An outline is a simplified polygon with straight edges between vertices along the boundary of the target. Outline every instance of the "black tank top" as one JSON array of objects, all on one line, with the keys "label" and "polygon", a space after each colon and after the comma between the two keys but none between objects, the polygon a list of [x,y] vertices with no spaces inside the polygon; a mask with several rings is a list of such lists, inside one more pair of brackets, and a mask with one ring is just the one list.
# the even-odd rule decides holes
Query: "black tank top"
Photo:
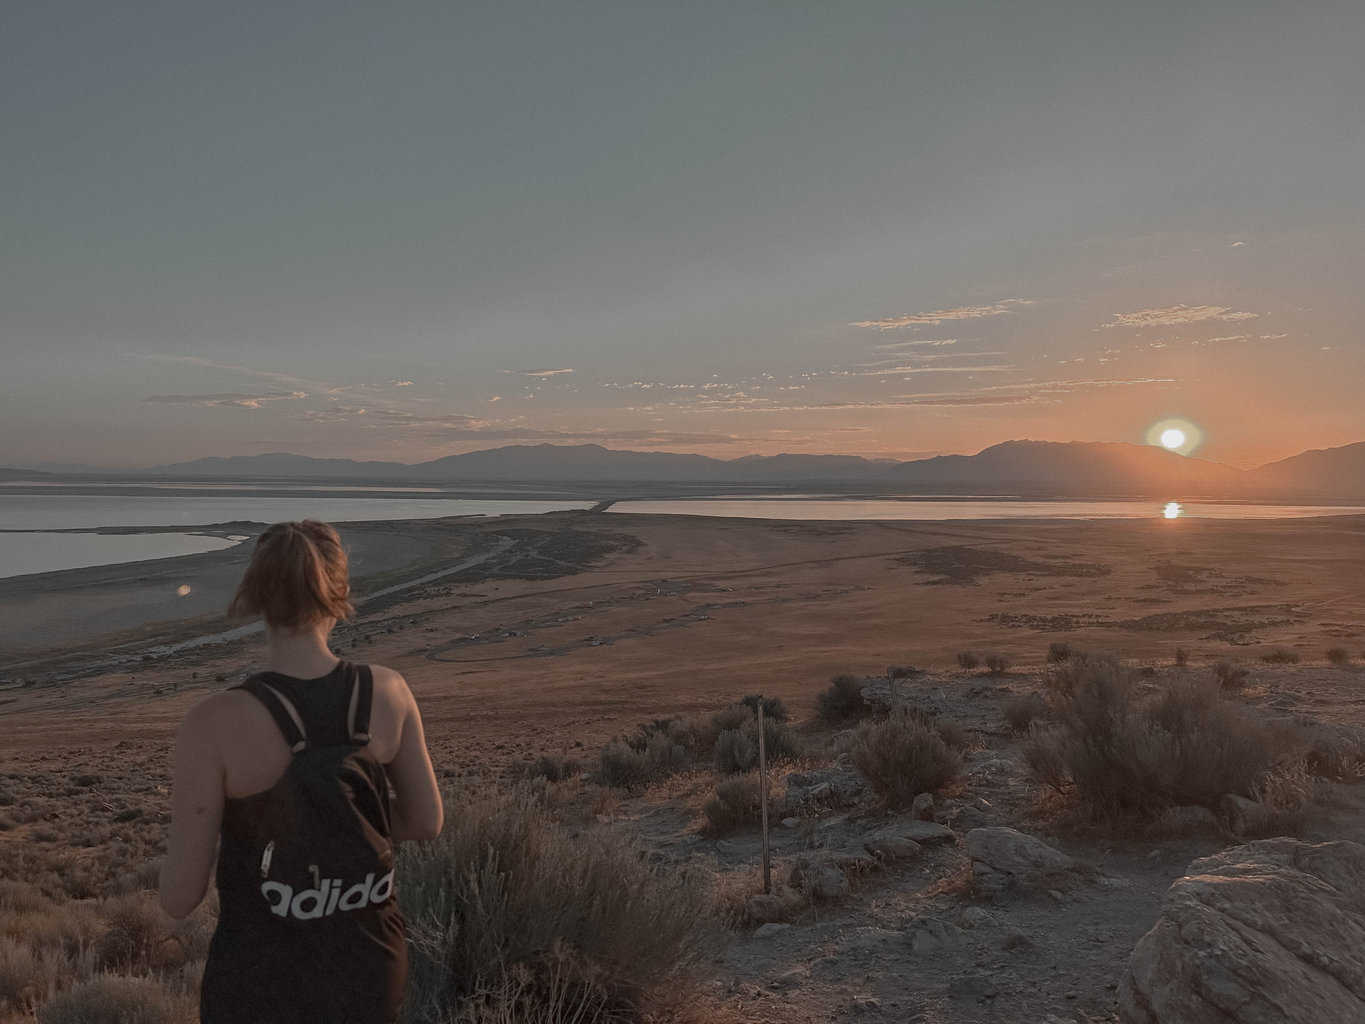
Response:
[{"label": "black tank top", "polygon": [[378,874],[357,879],[321,879],[317,898],[301,890],[291,906],[292,889],[280,883],[265,883],[273,843],[295,795],[289,788],[289,770],[269,789],[245,797],[225,799],[216,879],[221,905],[201,984],[200,1014],[203,1024],[389,1024],[398,1020],[407,974],[405,925],[394,894],[387,775],[366,749],[372,686],[371,670],[342,661],[327,676],[307,681],[267,671],[241,685],[265,703],[297,757],[302,750],[325,748],[349,776],[341,785],[354,803],[340,806],[338,828],[363,830],[383,858]]}]

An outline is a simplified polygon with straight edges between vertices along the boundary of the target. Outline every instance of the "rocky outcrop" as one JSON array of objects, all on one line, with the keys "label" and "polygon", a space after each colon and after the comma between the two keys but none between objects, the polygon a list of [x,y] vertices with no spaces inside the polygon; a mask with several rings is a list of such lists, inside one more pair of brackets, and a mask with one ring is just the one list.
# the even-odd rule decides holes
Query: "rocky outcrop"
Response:
[{"label": "rocky outcrop", "polygon": [[994,895],[1013,889],[1048,889],[1064,882],[1073,880],[1086,869],[1081,863],[1036,838],[1006,827],[974,828],[965,835],[966,850],[971,860],[974,885],[983,893]]},{"label": "rocky outcrop", "polygon": [[1284,838],[1252,842],[1191,863],[1187,875],[1170,886],[1157,924],[1138,943],[1120,988],[1120,1013],[1123,1024],[1329,1024],[1365,1021],[1365,847],[1349,842],[1310,844]]}]

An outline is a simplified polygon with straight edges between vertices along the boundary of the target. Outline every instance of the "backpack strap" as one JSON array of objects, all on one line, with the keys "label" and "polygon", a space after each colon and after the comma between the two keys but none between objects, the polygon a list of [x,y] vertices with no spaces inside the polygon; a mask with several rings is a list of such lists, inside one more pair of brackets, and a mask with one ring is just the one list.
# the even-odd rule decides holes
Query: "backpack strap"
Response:
[{"label": "backpack strap", "polygon": [[364,745],[370,742],[369,727],[373,695],[373,674],[369,665],[358,665],[353,681],[347,720],[347,732],[353,744]]},{"label": "backpack strap", "polygon": [[298,753],[308,747],[308,741],[302,720],[294,705],[282,694],[263,680],[260,676],[252,676],[237,687],[250,693],[266,707],[293,753]]}]

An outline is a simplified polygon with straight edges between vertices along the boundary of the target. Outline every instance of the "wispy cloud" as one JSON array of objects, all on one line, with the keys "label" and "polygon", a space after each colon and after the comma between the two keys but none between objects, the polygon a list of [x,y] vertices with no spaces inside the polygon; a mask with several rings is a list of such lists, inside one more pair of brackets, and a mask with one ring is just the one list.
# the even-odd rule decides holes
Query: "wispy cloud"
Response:
[{"label": "wispy cloud", "polygon": [[659,447],[671,445],[724,445],[754,440],[726,433],[682,432],[665,430],[594,428],[540,428],[515,420],[497,420],[462,414],[422,415],[394,409],[334,405],[324,408],[304,411],[299,418],[308,422],[333,426],[347,424],[369,431],[389,434],[407,441],[418,439],[430,442],[449,442],[470,441],[489,443],[527,442],[562,442],[636,445],[642,447]]},{"label": "wispy cloud", "polygon": [[563,375],[572,374],[575,372],[573,368],[551,368],[547,369],[519,370],[508,369],[503,371],[504,373],[543,379]]},{"label": "wispy cloud", "polygon": [[260,409],[264,403],[276,401],[305,399],[309,393],[301,391],[287,392],[273,392],[258,394],[239,393],[189,394],[165,394],[148,396],[142,400],[147,403],[189,405],[205,407],[234,407]]},{"label": "wispy cloud", "polygon": [[159,362],[190,365],[232,372],[288,386],[305,388],[312,393],[340,393],[348,389],[334,383],[305,378],[289,373],[267,370],[195,356],[161,353],[149,353],[135,352],[128,355],[133,358]]},{"label": "wispy cloud", "polygon": [[877,329],[883,331],[925,325],[936,325],[946,321],[966,320],[998,316],[1013,312],[1015,307],[1032,304],[1033,300],[1007,299],[993,304],[961,307],[909,314],[899,314],[879,319],[854,322],[850,326]]},{"label": "wispy cloud", "polygon": [[924,347],[944,347],[958,344],[958,339],[917,339],[907,341],[879,344],[874,346],[877,350],[894,352]]},{"label": "wispy cloud", "polygon": [[1229,307],[1208,305],[1198,306],[1189,306],[1181,304],[1169,307],[1148,309],[1127,313],[1116,313],[1113,320],[1101,326],[1106,328],[1129,327],[1134,328],[1174,326],[1213,321],[1234,322],[1257,318],[1260,314],[1233,310]]}]

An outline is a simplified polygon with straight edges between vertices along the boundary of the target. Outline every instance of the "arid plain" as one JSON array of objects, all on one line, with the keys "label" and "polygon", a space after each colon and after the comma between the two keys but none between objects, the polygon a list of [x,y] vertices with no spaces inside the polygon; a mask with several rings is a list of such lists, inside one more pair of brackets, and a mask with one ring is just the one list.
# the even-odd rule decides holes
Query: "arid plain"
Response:
[{"label": "arid plain", "polygon": [[[1260,710],[1351,727],[1365,725],[1365,672],[1326,662],[1331,648],[1360,663],[1365,646],[1365,519],[803,523],[562,512],[539,517],[344,525],[356,564],[360,615],[337,631],[338,654],[400,669],[420,701],[437,772],[451,781],[513,777],[543,756],[591,765],[606,742],[654,719],[710,715],[749,693],[782,699],[810,755],[778,772],[778,792],[796,793],[790,770],[820,771],[836,746],[817,718],[817,696],[838,673],[873,679],[895,664],[924,670],[904,683],[903,695],[950,715],[971,733],[963,781],[948,794],[971,819],[1046,835],[1125,882],[1099,902],[1080,896],[1057,908],[1024,907],[1000,945],[918,943],[913,971],[897,924],[927,913],[954,914],[966,859],[938,846],[920,863],[869,879],[799,929],[762,943],[742,927],[731,949],[702,971],[718,1020],[819,1021],[850,1011],[872,1020],[1112,1020],[1114,987],[1135,941],[1154,923],[1163,892],[1193,858],[1228,845],[1217,829],[1168,837],[1133,834],[1108,842],[1061,830],[1027,778],[1001,710],[1010,697],[1039,691],[1049,643],[1115,654],[1157,679],[1208,673],[1221,660],[1250,670],[1238,699]],[[0,661],[0,774],[5,792],[0,869],[76,900],[102,896],[119,876],[143,877],[164,836],[170,749],[176,724],[195,700],[250,673],[261,655],[260,634],[195,647],[192,642],[232,626],[211,610],[187,620],[146,621],[165,595],[187,585],[206,608],[223,606],[249,549],[109,570],[79,570],[0,585],[0,609],[11,623]],[[751,884],[754,838],[702,840],[699,810],[713,780],[697,772],[656,787],[607,796],[580,777],[573,784],[588,826],[622,829],[665,858],[706,860],[734,891]],[[24,609],[57,609],[68,598],[84,610],[89,635],[52,645],[21,631]],[[1363,828],[1354,787],[1345,787],[1302,828],[1311,838],[1360,837]],[[1009,669],[991,675],[958,667],[960,652],[1005,657]],[[835,832],[884,813],[855,799],[831,820]],[[1084,937],[1084,969],[1057,967]],[[1019,965],[1038,956],[1055,962],[1049,970]],[[796,856],[790,829],[777,852]],[[97,637],[100,620],[118,627]]]}]

